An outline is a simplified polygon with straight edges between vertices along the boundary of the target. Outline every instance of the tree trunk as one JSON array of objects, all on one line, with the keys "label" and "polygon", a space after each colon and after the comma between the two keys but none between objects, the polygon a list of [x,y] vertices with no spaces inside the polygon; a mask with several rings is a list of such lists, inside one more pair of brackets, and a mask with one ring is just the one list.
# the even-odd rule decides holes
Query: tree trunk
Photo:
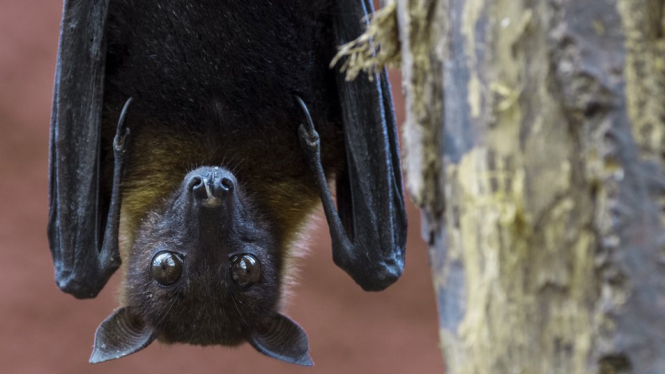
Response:
[{"label": "tree trunk", "polygon": [[665,22],[661,0],[397,0],[397,13],[402,53],[402,68],[408,113],[404,136],[407,188],[423,212],[439,308],[443,351],[449,374],[483,374],[610,373],[665,374],[665,238],[663,227],[665,132]]}]

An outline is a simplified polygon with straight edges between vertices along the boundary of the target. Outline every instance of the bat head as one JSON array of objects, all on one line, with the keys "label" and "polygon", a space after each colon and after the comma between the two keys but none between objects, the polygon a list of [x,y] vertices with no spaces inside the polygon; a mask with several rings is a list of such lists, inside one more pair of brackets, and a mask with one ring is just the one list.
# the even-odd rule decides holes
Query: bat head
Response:
[{"label": "bat head", "polygon": [[237,345],[246,341],[263,354],[292,363],[309,366],[312,362],[309,356],[307,335],[298,324],[275,310],[279,300],[281,258],[277,238],[269,223],[253,210],[232,173],[224,168],[214,167],[202,167],[189,172],[180,186],[163,205],[161,211],[151,213],[142,223],[130,252],[127,279],[127,304],[110,315],[97,329],[91,362],[95,363],[122,357],[145,348],[156,339],[168,343],[184,343],[200,345]]}]

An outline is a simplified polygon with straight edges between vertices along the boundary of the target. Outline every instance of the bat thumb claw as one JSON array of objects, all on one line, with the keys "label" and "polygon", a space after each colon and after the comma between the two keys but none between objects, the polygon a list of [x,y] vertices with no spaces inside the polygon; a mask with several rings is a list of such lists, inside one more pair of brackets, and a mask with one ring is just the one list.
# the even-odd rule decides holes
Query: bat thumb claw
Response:
[{"label": "bat thumb claw", "polygon": [[318,153],[320,146],[320,139],[318,134],[316,131],[310,132],[305,125],[301,124],[299,127],[299,134],[301,142],[301,146],[306,152],[313,153]]},{"label": "bat thumb claw", "polygon": [[130,97],[124,105],[119,118],[115,137],[113,143],[114,148],[116,152],[123,152],[125,144],[130,133],[130,129],[124,125],[125,123],[128,109],[133,99]]}]

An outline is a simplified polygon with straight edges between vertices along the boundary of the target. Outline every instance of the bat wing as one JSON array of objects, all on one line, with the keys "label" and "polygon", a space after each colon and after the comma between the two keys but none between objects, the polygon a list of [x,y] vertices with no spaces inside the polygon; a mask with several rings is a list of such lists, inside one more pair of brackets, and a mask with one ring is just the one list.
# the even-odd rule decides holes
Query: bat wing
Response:
[{"label": "bat wing", "polygon": [[123,139],[117,137],[116,155],[114,177],[113,196],[100,196],[100,153],[105,57],[104,33],[109,0],[65,0],[56,70],[50,139],[49,192],[49,214],[48,237],[55,268],[55,280],[60,289],[79,298],[94,298],[120,264],[117,245],[117,230],[119,207],[119,179],[122,169]]},{"label": "bat wing", "polygon": [[[344,250],[339,254],[336,262],[350,274],[363,288],[382,289],[393,283],[403,271],[407,227],[401,176],[396,124],[387,72],[383,70],[380,74],[374,74],[373,79],[363,73],[351,82],[345,81],[342,74],[338,74],[338,90],[342,111],[347,157],[346,175],[337,179],[337,204],[341,220],[355,247],[353,256],[348,259]],[[367,23],[366,16],[373,11],[371,0],[338,0],[341,17],[337,18],[335,29],[337,45],[341,45],[358,37],[365,30],[360,20]]]},{"label": "bat wing", "polygon": [[[396,126],[387,74],[385,70],[370,77],[362,73],[354,81],[346,82],[342,74],[337,75],[337,83],[342,115],[346,149],[347,165],[346,171],[337,177],[337,207],[336,211],[321,165],[318,144],[318,136],[308,115],[309,128],[301,126],[300,131],[301,143],[316,178],[331,234],[333,245],[333,258],[336,264],[346,271],[363,289],[376,291],[384,289],[397,280],[403,272],[407,223],[404,202]],[[341,45],[358,37],[364,30],[360,20],[367,21],[366,16],[373,11],[371,0],[337,0],[337,11],[333,21],[336,43]],[[307,111],[305,104],[301,101],[302,110]]]}]

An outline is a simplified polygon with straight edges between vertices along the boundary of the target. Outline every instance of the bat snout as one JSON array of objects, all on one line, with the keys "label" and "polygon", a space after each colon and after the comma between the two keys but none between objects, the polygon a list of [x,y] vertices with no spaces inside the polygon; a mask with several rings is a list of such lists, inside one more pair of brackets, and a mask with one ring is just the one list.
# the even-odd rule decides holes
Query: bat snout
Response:
[{"label": "bat snout", "polygon": [[236,185],[236,181],[232,173],[225,169],[217,167],[203,167],[195,170],[189,173],[186,178],[188,192],[192,193],[195,199],[199,200],[205,206],[212,207],[219,206],[225,200],[229,199],[235,190]]}]

